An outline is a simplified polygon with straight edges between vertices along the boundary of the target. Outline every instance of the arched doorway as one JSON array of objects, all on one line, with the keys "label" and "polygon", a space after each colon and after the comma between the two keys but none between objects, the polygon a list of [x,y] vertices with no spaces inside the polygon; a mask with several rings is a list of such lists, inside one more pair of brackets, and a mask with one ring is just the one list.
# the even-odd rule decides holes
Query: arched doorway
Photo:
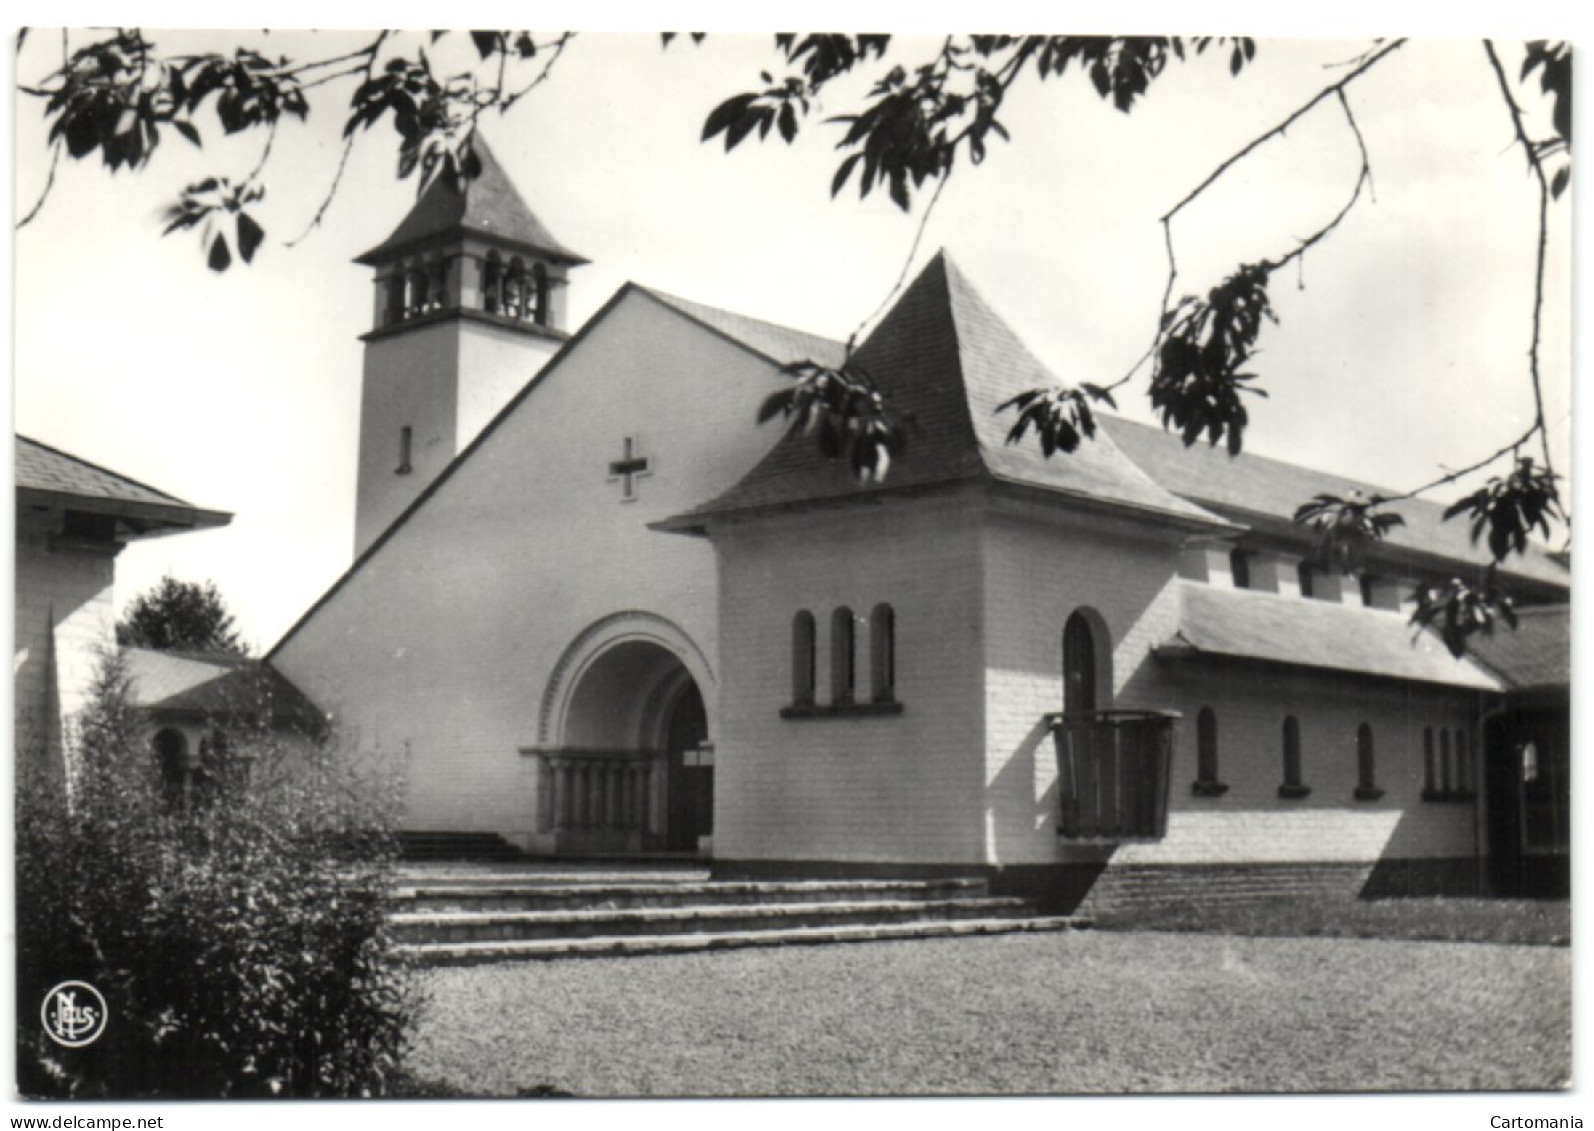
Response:
[{"label": "arched doorway", "polygon": [[549,720],[555,741],[540,748],[544,769],[539,778],[541,831],[553,834],[552,850],[562,853],[667,851],[697,852],[712,831],[713,767],[709,705],[693,667],[657,635],[622,634],[599,641],[565,667],[566,686],[554,696],[558,709]]}]

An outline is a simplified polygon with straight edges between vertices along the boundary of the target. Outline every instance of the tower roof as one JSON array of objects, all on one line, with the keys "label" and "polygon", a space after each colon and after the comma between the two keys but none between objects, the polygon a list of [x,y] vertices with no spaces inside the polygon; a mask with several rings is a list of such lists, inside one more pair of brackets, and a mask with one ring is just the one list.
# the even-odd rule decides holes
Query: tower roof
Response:
[{"label": "tower roof", "polygon": [[441,236],[474,235],[540,253],[573,265],[589,262],[558,242],[526,204],[479,131],[472,137],[471,146],[481,165],[479,174],[467,182],[464,192],[457,189],[452,178],[439,176],[426,188],[408,214],[384,241],[356,258],[355,262],[373,266],[413,247]]},{"label": "tower roof", "polygon": [[844,461],[824,458],[810,437],[791,430],[743,479],[718,498],[670,522],[689,528],[708,515],[843,499],[926,486],[972,481],[999,482],[1045,490],[1087,502],[1161,513],[1172,519],[1216,528],[1230,525],[1156,483],[1103,433],[1065,458],[1045,460],[1036,444],[1009,446],[1005,439],[1013,418],[996,416],[997,407],[1023,389],[1057,383],[942,252],[921,273],[854,356],[857,365],[868,372],[899,413],[912,421],[906,453],[881,484],[855,483]]}]

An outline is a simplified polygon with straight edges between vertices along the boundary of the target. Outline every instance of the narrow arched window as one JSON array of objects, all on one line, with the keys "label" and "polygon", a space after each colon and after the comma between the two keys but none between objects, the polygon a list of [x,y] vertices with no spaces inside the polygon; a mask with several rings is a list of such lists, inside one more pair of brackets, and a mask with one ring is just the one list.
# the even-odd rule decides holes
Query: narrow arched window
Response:
[{"label": "narrow arched window", "polygon": [[439,310],[444,307],[447,291],[447,281],[448,263],[439,257],[427,266],[428,289],[427,296],[427,306],[429,310]]},{"label": "narrow arched window", "polygon": [[1314,597],[1313,571],[1309,563],[1301,562],[1297,567],[1297,576],[1301,596],[1307,598]]},{"label": "narrow arched window", "polygon": [[406,280],[402,271],[397,271],[385,281],[385,325],[401,321],[405,316],[405,294]]},{"label": "narrow arched window", "polygon": [[1217,722],[1214,711],[1209,707],[1204,707],[1198,712],[1197,723],[1197,744],[1198,748],[1197,771],[1197,782],[1204,784],[1212,784],[1219,782]]},{"label": "narrow arched window", "polygon": [[540,262],[533,265],[530,275],[529,315],[534,322],[542,327],[548,325],[549,315],[549,279],[545,266]]},{"label": "narrow arched window", "polygon": [[407,311],[412,320],[415,315],[426,313],[426,269],[418,264],[405,273],[410,281],[410,303]]},{"label": "narrow arched window", "polygon": [[516,319],[524,317],[525,297],[525,279],[523,266],[520,259],[516,258],[511,261],[506,273],[503,288],[503,314]]},{"label": "narrow arched window", "polygon": [[1359,585],[1362,603],[1364,607],[1371,608],[1376,607],[1376,585],[1375,578],[1368,574],[1364,573],[1359,576]]},{"label": "narrow arched window", "polygon": [[489,252],[483,265],[482,284],[482,295],[483,309],[489,313],[500,313],[503,305],[502,287],[503,283],[503,270],[499,258],[495,252]]},{"label": "narrow arched window", "polygon": [[854,619],[852,609],[841,606],[833,612],[831,627],[831,696],[833,705],[849,704],[853,701],[856,683],[855,660]]},{"label": "narrow arched window", "polygon": [[1433,794],[1437,792],[1438,786],[1438,780],[1436,768],[1436,757],[1433,727],[1424,728],[1423,738],[1424,758],[1424,794]]},{"label": "narrow arched window", "polygon": [[794,615],[792,626],[792,660],[793,704],[800,706],[811,706],[814,701],[816,674],[815,635],[816,626],[813,614],[805,609]]},{"label": "narrow arched window", "polygon": [[395,474],[409,474],[413,470],[412,463],[413,427],[408,425],[400,427],[399,448],[399,462]]},{"label": "narrow arched window", "polygon": [[1088,713],[1096,710],[1098,705],[1096,643],[1091,625],[1083,614],[1076,611],[1067,620],[1063,637],[1064,710],[1066,714]]},{"label": "narrow arched window", "polygon": [[1375,800],[1383,794],[1376,782],[1376,761],[1373,731],[1369,723],[1363,722],[1357,729],[1357,785],[1355,796],[1361,800]]},{"label": "narrow arched window", "polygon": [[1474,788],[1470,755],[1465,730],[1458,728],[1455,732],[1455,748],[1456,790],[1462,794],[1470,794]]},{"label": "narrow arched window", "polygon": [[1439,784],[1440,792],[1447,795],[1451,793],[1453,787],[1450,736],[1449,730],[1441,728],[1439,732],[1439,761],[1440,773]]},{"label": "narrow arched window", "polygon": [[1282,739],[1283,782],[1278,790],[1281,797],[1302,797],[1311,791],[1303,782],[1300,728],[1297,719],[1292,715],[1283,721]]},{"label": "narrow arched window", "polygon": [[1231,573],[1234,587],[1241,589],[1249,589],[1251,585],[1249,566],[1249,555],[1242,550],[1236,549],[1230,552]]},{"label": "narrow arched window", "polygon": [[879,703],[893,702],[895,698],[895,622],[894,611],[890,605],[882,603],[876,606],[871,613],[870,626],[871,691],[873,701]]}]

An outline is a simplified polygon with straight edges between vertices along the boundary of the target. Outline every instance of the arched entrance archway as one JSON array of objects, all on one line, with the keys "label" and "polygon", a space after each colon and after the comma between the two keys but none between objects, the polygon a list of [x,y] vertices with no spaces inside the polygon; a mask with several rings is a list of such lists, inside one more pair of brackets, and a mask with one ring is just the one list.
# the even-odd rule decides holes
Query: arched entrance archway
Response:
[{"label": "arched entrance archway", "polygon": [[581,635],[561,661],[544,701],[539,789],[539,829],[553,839],[549,847],[560,853],[699,851],[712,831],[713,791],[712,684],[705,686],[703,656],[673,625],[643,613],[603,621]]}]

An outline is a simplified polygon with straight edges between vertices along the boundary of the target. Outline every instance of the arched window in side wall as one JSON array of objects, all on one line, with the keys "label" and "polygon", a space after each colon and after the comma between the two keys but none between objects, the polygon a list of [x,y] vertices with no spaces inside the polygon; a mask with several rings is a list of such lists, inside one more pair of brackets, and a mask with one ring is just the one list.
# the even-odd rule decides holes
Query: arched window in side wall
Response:
[{"label": "arched window in side wall", "polygon": [[1452,793],[1453,787],[1450,735],[1449,729],[1440,728],[1438,737],[1440,754],[1439,761],[1440,770],[1439,787],[1441,794],[1448,795]]},{"label": "arched window in side wall", "polygon": [[793,704],[797,706],[812,706],[814,702],[816,677],[816,625],[813,613],[803,609],[794,616],[792,626],[792,658]]},{"label": "arched window in side wall", "polygon": [[1091,713],[1098,709],[1098,680],[1095,633],[1084,614],[1076,610],[1069,618],[1065,625],[1063,641],[1064,709],[1065,714]]},{"label": "arched window in side wall", "polygon": [[893,607],[882,602],[871,611],[870,626],[871,692],[873,701],[877,703],[888,703],[895,701],[895,619]]},{"label": "arched window in side wall", "polygon": [[1215,714],[1210,707],[1202,707],[1197,716],[1197,775],[1191,791],[1198,796],[1218,796],[1227,791],[1227,786],[1221,782],[1219,774],[1218,728]]},{"label": "arched window in side wall", "polygon": [[1376,761],[1373,731],[1369,723],[1364,722],[1357,728],[1357,785],[1354,795],[1358,800],[1376,800],[1383,795],[1383,790],[1378,787],[1376,781]]},{"label": "arched window in side wall", "polygon": [[839,607],[832,614],[831,637],[831,700],[834,705],[844,705],[853,703],[856,686],[854,618],[852,610],[847,607]]},{"label": "arched window in side wall", "polygon": [[1293,715],[1285,718],[1282,729],[1282,745],[1283,779],[1278,791],[1280,796],[1286,798],[1299,798],[1307,796],[1310,792],[1303,779],[1300,728],[1297,720]]},{"label": "arched window in side wall", "polygon": [[1423,734],[1424,772],[1424,797],[1430,797],[1437,794],[1438,788],[1436,753],[1433,727],[1426,727]]},{"label": "arched window in side wall", "polygon": [[1458,727],[1455,732],[1455,787],[1457,792],[1464,796],[1469,796],[1474,788],[1471,759],[1467,741],[1467,731]]}]

